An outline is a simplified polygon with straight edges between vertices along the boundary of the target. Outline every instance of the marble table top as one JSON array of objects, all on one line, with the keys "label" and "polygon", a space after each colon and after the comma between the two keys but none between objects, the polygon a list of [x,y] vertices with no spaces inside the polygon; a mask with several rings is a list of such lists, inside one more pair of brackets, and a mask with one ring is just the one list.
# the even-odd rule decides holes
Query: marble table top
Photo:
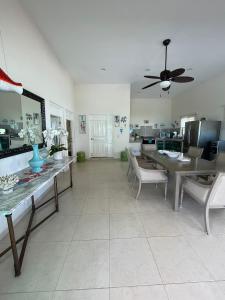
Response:
[{"label": "marble table top", "polygon": [[14,188],[13,192],[8,194],[4,194],[0,190],[0,214],[6,215],[12,213],[17,207],[21,205],[35,193],[43,188],[43,186],[50,182],[55,176],[61,172],[73,162],[75,158],[73,157],[67,157],[62,160],[58,161],[50,160],[44,165],[42,172],[38,173],[32,173],[30,168],[26,168],[15,174],[19,176],[19,182]]}]

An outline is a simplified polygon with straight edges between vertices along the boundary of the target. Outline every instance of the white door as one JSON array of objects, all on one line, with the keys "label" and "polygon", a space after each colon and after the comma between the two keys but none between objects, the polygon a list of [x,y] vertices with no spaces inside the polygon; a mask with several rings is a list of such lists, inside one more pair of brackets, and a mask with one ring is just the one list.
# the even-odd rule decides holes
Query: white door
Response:
[{"label": "white door", "polygon": [[93,115],[89,116],[89,128],[90,148],[90,157],[112,157],[112,116],[104,115]]}]

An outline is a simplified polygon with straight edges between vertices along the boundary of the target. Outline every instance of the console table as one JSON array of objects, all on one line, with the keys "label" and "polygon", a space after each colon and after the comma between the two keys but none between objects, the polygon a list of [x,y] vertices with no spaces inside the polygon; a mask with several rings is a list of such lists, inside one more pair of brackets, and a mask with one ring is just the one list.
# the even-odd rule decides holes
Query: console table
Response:
[{"label": "console table", "polygon": [[[66,190],[72,187],[73,184],[72,179],[72,164],[75,158],[71,157],[68,157],[61,161],[49,161],[44,166],[42,172],[36,174],[32,173],[30,168],[27,168],[17,173],[19,180],[18,184],[14,187],[14,191],[7,195],[0,193],[0,213],[6,216],[10,241],[11,245],[0,253],[0,258],[9,251],[12,250],[13,258],[14,262],[15,276],[19,276],[20,274],[28,240],[30,233],[33,231],[54,214],[59,211],[58,196]],[[14,230],[14,226],[12,216],[15,209],[30,199],[31,201],[31,212],[27,228],[25,234],[16,240]],[[46,185],[54,181],[54,196],[39,205],[35,205],[34,195]],[[54,201],[55,205],[54,210],[37,224],[32,227],[33,218],[37,210],[45,205],[50,201]],[[57,182],[57,175],[68,168],[69,166],[70,180],[69,185],[61,191],[58,191]],[[21,252],[18,255],[17,244],[23,241]]]}]

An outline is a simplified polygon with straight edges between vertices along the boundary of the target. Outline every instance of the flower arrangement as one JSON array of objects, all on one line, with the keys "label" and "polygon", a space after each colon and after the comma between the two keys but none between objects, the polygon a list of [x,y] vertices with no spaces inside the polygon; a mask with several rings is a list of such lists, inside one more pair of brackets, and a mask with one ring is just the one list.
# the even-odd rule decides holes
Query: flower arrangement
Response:
[{"label": "flower arrangement", "polygon": [[14,186],[18,183],[19,179],[17,175],[8,175],[4,176],[1,176],[0,179],[0,187],[3,191],[3,192],[7,193],[11,192]]},{"label": "flower arrangement", "polygon": [[20,138],[22,138],[27,137],[28,143],[32,145],[36,144],[38,139],[39,142],[42,138],[42,134],[40,130],[40,129],[35,126],[30,126],[32,127],[28,127],[24,129],[21,129],[19,133],[18,134]]}]

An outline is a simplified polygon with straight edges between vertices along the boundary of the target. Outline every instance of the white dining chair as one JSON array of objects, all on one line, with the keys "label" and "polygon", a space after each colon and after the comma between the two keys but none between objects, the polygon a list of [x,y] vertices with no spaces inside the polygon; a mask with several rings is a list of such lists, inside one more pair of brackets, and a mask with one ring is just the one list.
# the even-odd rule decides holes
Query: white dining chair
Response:
[{"label": "white dining chair", "polygon": [[181,193],[180,206],[182,207],[183,198],[184,192],[191,196],[195,200],[204,207],[204,213],[205,229],[207,234],[210,234],[209,217],[209,213],[210,209],[216,209],[225,208],[225,196],[224,198],[225,190],[225,172],[219,172],[215,178],[215,179],[211,185],[203,184],[190,178],[185,178],[182,185]]},{"label": "white dining chair", "polygon": [[188,150],[187,155],[192,158],[201,158],[203,152],[203,148],[194,147],[190,146]]},{"label": "white dining chair", "polygon": [[155,169],[155,164],[150,161],[147,159],[143,158],[140,156],[136,156],[136,151],[134,152],[132,148],[127,148],[128,162],[128,166],[127,175],[128,179],[132,176],[132,172],[135,176],[134,169],[131,158],[132,158],[132,156],[136,157],[137,161],[139,166],[145,169]]},{"label": "white dining chair", "polygon": [[131,159],[132,163],[136,178],[137,178],[139,183],[136,199],[137,200],[140,194],[141,190],[142,184],[151,183],[156,184],[161,183],[165,184],[165,199],[166,201],[167,193],[167,187],[168,179],[165,173],[167,172],[165,170],[149,169],[145,169],[139,166],[136,157],[132,156],[131,155]]}]

